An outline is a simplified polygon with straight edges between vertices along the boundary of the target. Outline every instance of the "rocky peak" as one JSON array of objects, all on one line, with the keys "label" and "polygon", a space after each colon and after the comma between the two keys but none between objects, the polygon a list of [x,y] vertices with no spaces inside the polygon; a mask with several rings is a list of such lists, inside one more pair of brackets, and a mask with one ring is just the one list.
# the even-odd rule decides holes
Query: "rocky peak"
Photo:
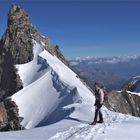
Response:
[{"label": "rocky peak", "polygon": [[26,63],[32,60],[33,56],[33,45],[32,41],[31,32],[33,29],[35,30],[30,21],[28,16],[25,11],[18,6],[14,5],[13,4],[11,8],[9,11],[8,17],[7,28],[1,40],[0,46],[3,52],[5,53],[9,51],[11,53],[14,64],[19,64]]},{"label": "rocky peak", "polygon": [[13,26],[13,24],[19,26],[20,25],[21,26],[25,26],[26,24],[30,24],[29,19],[29,18],[26,12],[18,6],[14,5],[12,5],[10,11],[9,9],[8,20],[7,24],[10,28],[10,26]]},{"label": "rocky peak", "polygon": [[[8,15],[7,29],[5,34],[3,38],[3,43],[6,47],[11,49],[12,51],[13,58],[15,62],[13,63],[18,64],[27,63],[33,59],[33,44],[32,40],[34,40],[41,44],[41,46],[43,41],[43,47],[47,50],[52,54],[57,56],[61,61],[68,65],[68,63],[62,54],[59,48],[57,47],[58,45],[55,47],[51,44],[48,38],[46,37],[41,36],[36,29],[32,24],[27,13],[20,7],[16,5],[12,5]],[[18,53],[14,54],[15,50]],[[11,47],[9,46],[13,46]],[[13,47],[14,46],[14,49]]]},{"label": "rocky peak", "polygon": [[68,66],[69,66],[69,63],[65,58],[61,52],[61,51],[58,45],[54,46],[49,45],[47,48],[48,52],[49,52],[54,55],[59,59],[65,64]]},{"label": "rocky peak", "polygon": [[15,64],[23,64],[29,62],[33,59],[33,40],[34,40],[40,44],[53,55],[55,55],[63,62],[68,65],[68,63],[64,57],[59,49],[59,47],[54,47],[50,42],[48,38],[46,37],[41,36],[40,34],[32,24],[27,13],[20,7],[16,5],[12,5],[9,11],[8,16],[7,28],[0,41],[0,101],[9,96],[10,96],[21,89],[22,87],[22,83],[15,67]]}]

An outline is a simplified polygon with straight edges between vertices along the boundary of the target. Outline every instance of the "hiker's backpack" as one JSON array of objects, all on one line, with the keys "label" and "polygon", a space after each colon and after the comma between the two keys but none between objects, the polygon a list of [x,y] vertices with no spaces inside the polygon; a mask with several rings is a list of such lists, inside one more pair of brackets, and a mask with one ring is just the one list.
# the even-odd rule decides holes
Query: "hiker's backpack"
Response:
[{"label": "hiker's backpack", "polygon": [[106,89],[103,89],[104,95],[104,101],[107,101],[108,99],[108,93]]}]

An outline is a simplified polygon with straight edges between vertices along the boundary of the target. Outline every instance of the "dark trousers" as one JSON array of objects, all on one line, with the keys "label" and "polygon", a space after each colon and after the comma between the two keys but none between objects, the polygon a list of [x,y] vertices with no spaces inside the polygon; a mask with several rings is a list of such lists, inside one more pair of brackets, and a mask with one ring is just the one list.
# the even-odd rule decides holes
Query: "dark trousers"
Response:
[{"label": "dark trousers", "polygon": [[97,121],[99,115],[99,121],[103,121],[103,116],[101,111],[101,107],[99,108],[100,107],[96,107],[95,113],[94,122],[98,122]]}]

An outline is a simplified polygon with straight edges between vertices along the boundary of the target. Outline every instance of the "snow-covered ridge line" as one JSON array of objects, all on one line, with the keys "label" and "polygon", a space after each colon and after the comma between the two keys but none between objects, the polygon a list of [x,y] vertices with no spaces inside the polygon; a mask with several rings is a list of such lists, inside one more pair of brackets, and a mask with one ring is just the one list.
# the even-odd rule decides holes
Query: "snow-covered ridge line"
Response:
[{"label": "snow-covered ridge line", "polygon": [[15,67],[17,68],[18,72],[18,73],[20,76],[21,81],[22,79],[23,87],[29,86],[28,85],[35,81],[46,73],[47,69],[48,67],[49,69],[49,67],[46,62],[46,60],[38,56],[38,54],[42,52],[44,49],[44,48],[39,46],[41,45],[39,44],[35,41],[33,39],[33,45],[34,43],[33,49],[33,53],[34,57],[32,61],[25,64],[16,65]]},{"label": "snow-covered ridge line", "polygon": [[133,92],[129,91],[127,91],[127,93],[140,96],[140,93]]},{"label": "snow-covered ridge line", "polygon": [[[70,69],[56,57],[52,55],[48,52],[46,50],[42,49],[42,45],[34,41],[34,58],[31,62],[21,65],[17,65],[18,71],[24,86],[24,88],[12,96],[12,100],[15,101],[19,108],[19,115],[23,117],[22,125],[28,129],[33,128],[37,126],[42,126],[57,122],[59,117],[61,121],[66,117],[70,118],[86,120],[90,120],[90,113],[92,113],[92,109],[94,102],[94,97],[90,90],[77,78],[75,73]],[[57,113],[61,116],[54,117]]]},{"label": "snow-covered ridge line", "polygon": [[135,79],[140,78],[140,75],[136,76],[132,78]]}]

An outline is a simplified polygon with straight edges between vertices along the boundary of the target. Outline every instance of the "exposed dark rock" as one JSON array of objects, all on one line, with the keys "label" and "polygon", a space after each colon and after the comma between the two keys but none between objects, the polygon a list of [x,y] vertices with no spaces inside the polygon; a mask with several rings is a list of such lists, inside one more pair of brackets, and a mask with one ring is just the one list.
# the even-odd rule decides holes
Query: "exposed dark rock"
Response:
[{"label": "exposed dark rock", "polygon": [[10,101],[12,100],[9,98],[8,98],[6,99],[2,102],[0,104],[0,131],[8,131],[15,130],[19,130],[23,129],[21,125],[20,124],[22,120],[21,116],[20,118],[18,112],[18,108],[14,101]]},{"label": "exposed dark rock", "polygon": [[129,114],[131,115],[140,117],[140,96],[133,94],[129,93],[125,91],[119,92],[117,92],[113,91],[115,92],[110,93],[108,99],[108,103],[106,104],[107,108],[113,111],[120,112],[120,113]]},{"label": "exposed dark rock", "polygon": [[26,14],[24,10],[17,6],[13,5],[10,10],[8,15],[8,19],[7,28],[5,33],[3,37],[2,36],[1,45],[2,53],[4,49],[6,52],[4,53],[7,53],[7,51],[10,51],[12,59],[14,64],[21,64],[26,63],[32,60],[33,56],[33,45],[32,40],[31,33],[30,33],[32,29],[31,23],[30,23],[28,15]]},{"label": "exposed dark rock", "polygon": [[140,117],[140,96],[136,95],[138,93],[132,94],[127,91],[136,92],[136,88],[137,90],[140,86],[140,78],[139,76],[131,78],[126,84],[125,84],[120,92],[114,91],[109,94],[108,98],[108,102],[106,104],[107,108],[113,111],[114,111],[126,114],[131,114],[131,115]]},{"label": "exposed dark rock", "polygon": [[8,121],[7,114],[5,107],[2,101],[0,104],[0,128],[4,128],[7,124]]},{"label": "exposed dark rock", "polygon": [[58,57],[56,58],[59,58],[62,62],[68,66],[69,66],[69,63],[68,62],[64,57],[60,50],[58,45],[57,44],[54,48],[54,55]]},{"label": "exposed dark rock", "polygon": [[8,51],[8,53],[7,51],[3,57],[3,60],[1,64],[0,65],[0,101],[1,101],[5,98],[9,96],[10,96],[17,91],[22,87],[22,83],[19,76],[16,73],[16,68],[14,67],[14,63],[12,57],[12,55],[10,51]]},{"label": "exposed dark rock", "polygon": [[[129,80],[123,87],[121,91],[122,92],[117,92],[115,91],[109,94],[109,96],[108,101],[106,105],[109,109],[114,111],[119,112],[126,114],[131,114],[131,115],[140,117],[140,96],[137,95],[137,92],[140,92],[140,76],[136,76],[138,77],[134,77]],[[135,94],[133,94],[127,91],[135,92]]]}]

